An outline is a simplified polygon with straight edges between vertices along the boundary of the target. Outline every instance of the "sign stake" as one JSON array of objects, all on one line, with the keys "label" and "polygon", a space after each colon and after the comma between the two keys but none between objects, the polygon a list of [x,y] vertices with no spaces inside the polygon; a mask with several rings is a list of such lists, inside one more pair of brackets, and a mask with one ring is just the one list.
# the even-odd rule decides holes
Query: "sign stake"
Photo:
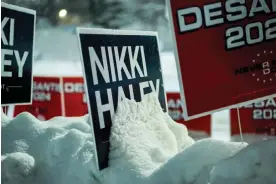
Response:
[{"label": "sign stake", "polygon": [[237,108],[238,120],[239,125],[240,135],[242,143],[244,143],[243,139],[242,130],[241,124],[240,115],[239,108]]}]

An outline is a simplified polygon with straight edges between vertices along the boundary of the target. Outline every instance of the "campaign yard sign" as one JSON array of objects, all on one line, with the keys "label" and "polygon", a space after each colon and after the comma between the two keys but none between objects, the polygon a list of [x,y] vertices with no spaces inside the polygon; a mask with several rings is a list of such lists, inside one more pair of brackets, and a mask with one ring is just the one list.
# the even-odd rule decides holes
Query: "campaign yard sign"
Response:
[{"label": "campaign yard sign", "polygon": [[14,116],[15,116],[25,111],[30,113],[40,120],[48,120],[54,117],[64,115],[62,112],[63,97],[61,89],[62,85],[61,84],[61,78],[59,77],[40,77],[36,76],[35,78],[34,76],[33,91],[33,103],[29,105],[25,105],[15,106],[14,111]]},{"label": "campaign yard sign", "polygon": [[83,77],[63,77],[64,98],[64,102],[65,114],[66,117],[78,116],[82,116],[88,114],[87,99],[85,92],[84,86],[84,82]]},{"label": "campaign yard sign", "polygon": [[[211,116],[209,115],[203,117],[188,121],[185,121],[183,115],[183,101],[181,100],[180,93],[178,92],[168,92],[166,93],[167,97],[168,112],[172,119],[177,122],[185,125],[189,131],[197,132],[201,132],[207,134],[205,135],[211,136]],[[188,133],[191,134],[191,132]]]},{"label": "campaign yard sign", "polygon": [[158,46],[157,33],[153,32],[130,31],[99,29],[89,29],[79,28],[77,30],[85,77],[84,75],[88,98],[88,107],[93,124],[95,139],[97,163],[100,170],[106,168],[108,165],[109,139],[113,116],[116,111],[118,103],[124,98],[140,101],[146,93],[154,92],[158,97],[162,108],[167,111],[165,94],[164,90],[161,66]]},{"label": "campaign yard sign", "polygon": [[276,33],[276,0],[219,0],[215,1],[211,0],[195,0],[191,1],[171,0],[167,0],[171,27],[174,39],[175,50],[182,98],[185,106],[184,111],[184,116],[187,120],[203,116],[221,110],[237,107],[276,96]]},{"label": "campaign yard sign", "polygon": [[35,26],[36,12],[32,10],[8,4],[4,3],[1,3],[1,91],[2,95],[1,102],[2,105],[17,104],[30,104],[32,101],[32,76],[33,56],[34,44]]},{"label": "campaign yard sign", "polygon": [[[256,134],[268,136],[276,136],[276,98],[269,98],[269,99],[256,102],[252,104],[247,105],[242,108],[239,109],[240,113],[240,119],[242,123],[242,129],[243,133],[250,134]],[[237,110],[232,108],[231,113],[231,135],[238,135],[239,133],[239,127],[238,123]]]}]

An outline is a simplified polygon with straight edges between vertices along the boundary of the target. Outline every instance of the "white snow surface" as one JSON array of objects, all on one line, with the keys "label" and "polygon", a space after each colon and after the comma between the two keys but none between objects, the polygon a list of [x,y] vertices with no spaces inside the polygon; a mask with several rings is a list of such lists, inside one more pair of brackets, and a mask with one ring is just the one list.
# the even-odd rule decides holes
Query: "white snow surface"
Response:
[{"label": "white snow surface", "polygon": [[[255,143],[260,141],[265,140],[274,139],[276,142],[276,136],[271,136],[263,134],[256,134],[244,133],[242,134],[243,138],[243,141],[249,144]],[[233,135],[232,137],[231,135],[231,140],[234,141],[241,141],[241,136],[239,135]]]},{"label": "white snow surface", "polygon": [[275,176],[276,172],[276,140],[268,140],[266,141],[262,141],[249,145],[234,156],[222,161],[215,166],[212,171],[211,178],[211,184],[276,184],[276,178]]},{"label": "white snow surface", "polygon": [[[228,169],[235,168],[235,164],[244,163],[247,170],[251,169],[250,164],[254,164],[255,160],[268,159],[262,166],[261,176],[269,181],[274,181],[271,172],[275,172],[275,166],[267,162],[274,161],[276,152],[272,145],[268,146],[267,152],[258,152],[254,154],[246,149],[247,144],[207,139],[195,142],[189,136],[185,126],[174,122],[167,113],[163,112],[155,95],[146,95],[143,101],[138,103],[130,100],[124,100],[119,104],[117,112],[114,116],[110,139],[109,167],[100,172],[96,169],[94,153],[93,137],[88,116],[78,117],[57,117],[47,121],[40,121],[28,113],[23,113],[14,118],[10,118],[2,113],[2,164],[2,182],[6,184],[88,184],[163,184],[183,184],[187,183],[200,184],[208,184],[211,177],[213,184],[229,179],[236,181],[242,181],[242,175],[227,175]],[[264,143],[247,149],[253,150],[266,150]],[[234,159],[243,158],[238,162]],[[229,161],[229,164],[222,164]]]}]

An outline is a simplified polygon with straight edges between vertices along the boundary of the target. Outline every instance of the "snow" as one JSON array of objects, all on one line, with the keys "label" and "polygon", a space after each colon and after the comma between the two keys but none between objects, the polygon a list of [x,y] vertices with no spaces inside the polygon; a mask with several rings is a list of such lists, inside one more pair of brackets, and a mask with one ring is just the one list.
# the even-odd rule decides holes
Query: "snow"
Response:
[{"label": "snow", "polygon": [[[56,117],[48,121],[40,121],[28,113],[23,113],[12,119],[8,118],[2,112],[2,173],[4,173],[5,184],[14,184],[18,182],[16,178],[20,178],[20,183],[25,183],[32,184],[38,183],[42,184],[55,183],[63,184],[68,183],[96,183],[90,173],[96,172],[92,151],[93,147],[91,129],[87,122],[88,120],[88,116],[73,118]],[[22,178],[25,181],[21,182]]]},{"label": "snow", "polygon": [[195,142],[189,135],[186,127],[173,121],[168,114],[163,112],[155,94],[145,96],[142,102],[136,102],[125,99],[119,104],[117,112],[114,116],[110,139],[109,167],[100,172],[95,165],[93,138],[88,115],[80,117],[57,117],[47,121],[40,121],[28,113],[22,113],[15,118],[11,118],[2,113],[1,123],[2,127],[2,182],[6,184],[34,184],[38,183],[43,184],[130,184],[163,184],[181,184],[185,183],[202,184],[219,184],[223,183],[240,184],[244,182],[256,184],[262,183],[266,184],[275,183],[274,175],[276,170],[274,165],[276,152],[276,141],[265,141],[247,146],[247,143],[221,141],[213,139],[205,139]]},{"label": "snow", "polygon": [[[276,139],[276,136],[271,136],[263,134],[256,134],[245,133],[241,134],[243,135],[243,141],[248,143],[250,144],[264,140],[275,139]],[[235,135],[231,136],[231,141],[241,141],[241,139],[240,135]]]},{"label": "snow", "polygon": [[112,180],[106,183],[112,183],[114,177],[121,178],[120,183],[129,183],[129,178],[125,177],[126,173],[133,176],[132,181],[137,180],[137,184],[143,178],[147,177],[169,159],[182,150],[193,144],[194,142],[189,136],[185,126],[174,122],[167,113],[163,113],[162,109],[157,99],[154,95],[147,95],[143,101],[137,104],[135,101],[125,100],[118,106],[117,113],[115,116],[111,132],[110,143],[111,147],[110,156],[110,168],[118,168],[116,173],[112,172],[108,172],[107,178]]},{"label": "snow", "polygon": [[151,183],[166,184],[168,183],[173,184],[194,183],[199,184],[207,184],[209,180],[209,173],[213,166],[221,160],[229,157],[237,153],[240,149],[244,148],[247,144],[236,143],[232,142],[226,142],[217,140],[209,139],[204,139],[197,142],[183,151],[178,154],[165,164],[151,176]]},{"label": "snow", "polygon": [[267,141],[262,141],[248,146],[242,150],[233,157],[222,161],[215,166],[212,171],[211,180],[211,184],[272,184],[276,184],[276,178],[275,176],[276,172],[276,140],[269,140]]},{"label": "snow", "polygon": [[2,166],[1,174],[1,179],[3,183],[11,183],[15,184],[28,183],[32,181],[30,179],[34,177],[35,171],[34,173],[35,167],[35,161],[33,157],[25,153],[19,152],[15,152],[17,153],[12,153],[1,157],[1,168]]}]

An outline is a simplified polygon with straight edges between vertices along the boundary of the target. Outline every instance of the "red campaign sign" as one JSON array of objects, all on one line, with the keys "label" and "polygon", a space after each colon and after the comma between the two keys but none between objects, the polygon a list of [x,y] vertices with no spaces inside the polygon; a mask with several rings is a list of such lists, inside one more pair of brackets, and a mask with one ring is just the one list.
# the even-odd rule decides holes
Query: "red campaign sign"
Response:
[{"label": "red campaign sign", "polygon": [[180,72],[179,77],[181,92],[185,107],[184,113],[185,119],[192,119],[218,111],[252,103],[258,100],[263,100],[269,97],[276,97],[276,49],[275,45],[276,33],[276,5],[275,0],[248,0],[244,1],[236,0],[217,1],[211,0],[185,0],[168,0],[170,20],[173,34],[178,71]]},{"label": "red campaign sign", "polygon": [[169,112],[169,114],[173,120],[186,126],[188,130],[199,131],[205,132],[209,135],[211,135],[211,117],[210,115],[199,118],[193,120],[185,121],[183,117],[182,102],[180,97],[180,93],[172,92],[167,92],[167,101]]},{"label": "red campaign sign", "polygon": [[85,91],[84,86],[84,82],[82,77],[63,77],[64,95],[65,112],[65,116],[69,117],[72,116],[82,116],[86,114],[88,114],[88,109],[86,101]]},{"label": "red campaign sign", "polygon": [[[239,109],[240,115],[241,124],[243,133],[256,134],[270,135],[276,136],[276,98],[270,98],[270,99],[263,101],[261,101],[251,104]],[[240,133],[239,130],[238,118],[236,109],[232,109],[234,110],[231,110],[231,135],[237,135]]]},{"label": "red campaign sign", "polygon": [[61,91],[60,78],[58,77],[34,77],[33,88],[33,101],[32,105],[29,105],[15,106],[14,112],[14,116],[15,116],[25,111],[29,112],[30,113],[36,117],[41,120],[48,120],[54,117],[58,116],[62,116],[61,94],[60,91]]}]

